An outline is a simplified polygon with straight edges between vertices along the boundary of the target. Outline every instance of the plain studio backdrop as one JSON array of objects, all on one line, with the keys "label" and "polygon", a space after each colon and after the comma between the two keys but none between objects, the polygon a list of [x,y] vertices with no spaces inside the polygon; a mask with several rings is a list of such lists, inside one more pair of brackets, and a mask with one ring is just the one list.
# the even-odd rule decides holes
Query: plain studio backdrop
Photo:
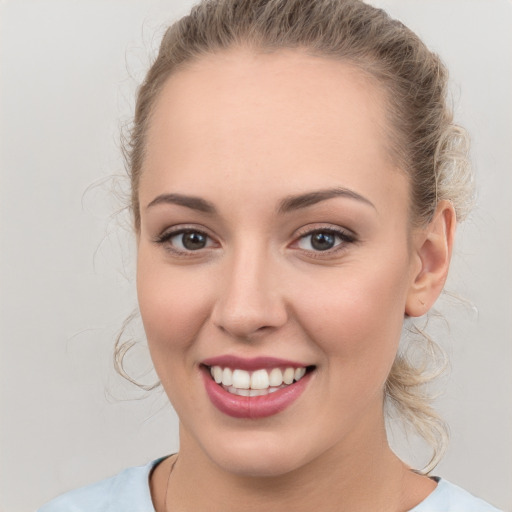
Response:
[{"label": "plain studio backdrop", "polygon": [[[166,23],[187,12],[192,2],[185,0],[5,0],[0,3],[0,245],[0,394],[0,512],[28,512],[63,491],[107,477],[130,465],[139,465],[178,449],[176,417],[159,389],[147,396],[115,375],[112,364],[113,340],[125,317],[136,307],[133,244],[123,215],[110,216],[119,205],[111,197],[112,175],[124,176],[119,141],[120,127],[131,118],[134,91],[150,61]],[[512,508],[512,210],[510,199],[512,188],[512,2],[505,0],[374,0],[417,32],[445,61],[450,69],[456,118],[470,130],[479,191],[478,207],[459,233],[448,289],[468,299],[475,307],[450,300],[440,301],[451,329],[438,328],[453,365],[437,407],[451,425],[451,443],[445,458],[434,472],[511,512]],[[151,365],[143,347],[136,355],[140,372]],[[398,443],[397,449],[404,454],[414,451],[415,441]],[[135,321],[133,335],[142,335]]]}]

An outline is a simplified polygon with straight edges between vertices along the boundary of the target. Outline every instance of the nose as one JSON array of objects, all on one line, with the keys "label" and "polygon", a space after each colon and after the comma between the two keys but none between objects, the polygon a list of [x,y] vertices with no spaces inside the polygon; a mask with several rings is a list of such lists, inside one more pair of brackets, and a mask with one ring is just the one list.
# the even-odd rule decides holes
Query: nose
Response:
[{"label": "nose", "polygon": [[286,305],[282,292],[282,283],[279,276],[280,272],[270,256],[265,254],[258,254],[249,248],[245,251],[240,251],[224,262],[224,272],[222,272],[222,282],[219,286],[220,290],[212,312],[212,321],[216,327],[235,338],[249,340],[262,334],[271,332],[276,330],[287,322],[288,316]]}]

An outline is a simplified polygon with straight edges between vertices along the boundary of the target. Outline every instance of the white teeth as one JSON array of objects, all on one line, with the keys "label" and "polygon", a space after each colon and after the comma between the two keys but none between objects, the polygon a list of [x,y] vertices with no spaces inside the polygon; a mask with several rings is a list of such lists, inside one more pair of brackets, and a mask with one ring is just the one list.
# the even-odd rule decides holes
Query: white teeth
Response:
[{"label": "white teeth", "polygon": [[301,367],[297,368],[289,367],[283,371],[279,368],[273,368],[270,372],[265,369],[256,370],[252,373],[244,370],[239,369],[223,368],[219,366],[214,366],[210,368],[210,373],[217,384],[223,385],[225,389],[231,393],[243,396],[258,396],[274,392],[301,379],[306,373],[306,367]]},{"label": "white teeth", "polygon": [[290,384],[293,382],[294,378],[295,372],[294,368],[286,368],[283,374],[283,382],[286,384]]},{"label": "white teeth", "polygon": [[232,383],[233,387],[240,389],[250,389],[250,382],[251,378],[249,372],[239,369],[235,369],[232,374]]},{"label": "white teeth", "polygon": [[260,396],[268,394],[268,390],[266,389],[251,389],[250,391],[250,395],[248,396]]},{"label": "white teeth", "polygon": [[[294,376],[295,381],[297,381],[301,379],[305,374],[306,373],[306,369],[303,367],[295,369]],[[224,383],[224,378],[223,381]]]},{"label": "white teeth", "polygon": [[231,386],[233,382],[232,377],[232,369],[225,367],[222,373],[222,384],[226,386]]},{"label": "white teeth", "polygon": [[258,370],[252,373],[250,384],[251,389],[256,390],[263,390],[269,388],[269,376],[267,370],[261,369],[263,370]]},{"label": "white teeth", "polygon": [[282,372],[279,368],[273,368],[270,373],[269,378],[269,382],[270,386],[275,387],[277,387],[281,385],[283,381],[283,377]]},{"label": "white teeth", "polygon": [[213,366],[211,370],[212,375],[216,383],[221,383],[222,381],[222,369],[218,366]]},{"label": "white teeth", "polygon": [[283,387],[287,386],[275,387],[270,387],[267,389],[262,390],[244,389],[239,389],[235,387],[231,386],[226,388],[225,388],[229,393],[241,396],[250,396],[250,397],[266,395],[277,391]]}]

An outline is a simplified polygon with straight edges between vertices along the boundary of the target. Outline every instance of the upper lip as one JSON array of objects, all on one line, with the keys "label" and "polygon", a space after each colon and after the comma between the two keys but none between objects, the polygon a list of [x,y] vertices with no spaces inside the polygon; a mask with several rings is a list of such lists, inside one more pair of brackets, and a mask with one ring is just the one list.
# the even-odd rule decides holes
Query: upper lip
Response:
[{"label": "upper lip", "polygon": [[310,366],[310,365],[295,361],[273,357],[263,356],[251,358],[244,358],[233,355],[221,355],[215,357],[209,358],[202,361],[202,364],[209,367],[215,366],[226,367],[234,369],[240,369],[248,371],[254,371],[260,369],[269,369],[279,367],[285,368],[290,367],[297,368]]}]

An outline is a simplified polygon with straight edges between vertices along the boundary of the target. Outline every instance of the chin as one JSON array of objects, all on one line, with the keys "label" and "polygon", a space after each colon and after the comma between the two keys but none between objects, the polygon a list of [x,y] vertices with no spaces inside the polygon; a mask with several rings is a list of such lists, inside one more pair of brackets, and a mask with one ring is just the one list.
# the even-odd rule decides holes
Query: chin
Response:
[{"label": "chin", "polygon": [[282,437],[273,436],[256,439],[261,436],[247,436],[247,439],[231,440],[225,444],[221,443],[212,446],[204,447],[212,460],[225,471],[242,476],[253,477],[274,477],[284,475],[297,469],[305,463],[304,453],[301,449],[283,441]]},{"label": "chin", "polygon": [[264,458],[259,454],[257,455],[244,457],[239,455],[235,455],[231,457],[225,457],[219,462],[219,466],[227,472],[245,477],[261,478],[282,476],[291,473],[302,465],[296,461],[288,460],[281,458]]}]

